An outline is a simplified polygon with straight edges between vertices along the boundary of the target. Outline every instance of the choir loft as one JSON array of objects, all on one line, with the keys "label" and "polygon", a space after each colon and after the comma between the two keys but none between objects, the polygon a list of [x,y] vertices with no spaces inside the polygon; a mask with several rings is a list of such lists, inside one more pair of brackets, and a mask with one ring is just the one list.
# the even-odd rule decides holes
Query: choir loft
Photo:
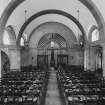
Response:
[{"label": "choir loft", "polygon": [[0,105],[105,105],[105,24],[104,1],[94,0],[31,0],[1,0],[0,3]]}]

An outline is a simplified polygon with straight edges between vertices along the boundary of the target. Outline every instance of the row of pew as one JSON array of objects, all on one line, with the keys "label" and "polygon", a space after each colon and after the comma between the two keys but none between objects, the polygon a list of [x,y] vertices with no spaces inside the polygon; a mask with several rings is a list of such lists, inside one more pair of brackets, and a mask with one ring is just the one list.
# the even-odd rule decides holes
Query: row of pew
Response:
[{"label": "row of pew", "polygon": [[85,71],[80,73],[72,72],[71,73],[70,69],[67,71],[65,71],[61,68],[59,68],[57,73],[57,77],[60,90],[61,95],[63,98],[65,102],[65,105],[105,105],[105,79],[103,77],[101,78],[96,77],[94,74],[94,73],[89,72],[85,72]]},{"label": "row of pew", "polygon": [[4,75],[0,82],[0,105],[42,105],[43,102],[44,104],[44,100],[46,92],[46,88],[48,81],[48,75],[49,75],[47,71],[35,70],[36,71],[25,72],[27,71],[17,72],[11,72]]}]

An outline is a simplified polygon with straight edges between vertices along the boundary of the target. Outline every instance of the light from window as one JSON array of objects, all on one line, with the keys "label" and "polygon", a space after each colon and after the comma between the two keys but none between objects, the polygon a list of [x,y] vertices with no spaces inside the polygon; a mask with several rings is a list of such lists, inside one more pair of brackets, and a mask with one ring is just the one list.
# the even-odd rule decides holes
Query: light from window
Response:
[{"label": "light from window", "polygon": [[25,39],[21,38],[20,43],[21,46],[24,46],[24,40]]},{"label": "light from window", "polygon": [[10,38],[8,32],[5,30],[4,32],[3,43],[6,45],[10,45]]},{"label": "light from window", "polygon": [[51,43],[51,47],[53,48],[55,44],[52,40]]},{"label": "light from window", "polygon": [[98,29],[95,29],[92,33],[92,41],[96,41],[99,40],[99,33]]}]

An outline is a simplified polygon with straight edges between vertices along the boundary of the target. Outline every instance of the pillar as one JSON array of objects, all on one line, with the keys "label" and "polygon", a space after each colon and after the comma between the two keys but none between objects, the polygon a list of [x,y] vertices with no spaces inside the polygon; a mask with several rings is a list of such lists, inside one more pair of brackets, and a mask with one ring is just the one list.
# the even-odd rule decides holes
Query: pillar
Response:
[{"label": "pillar", "polygon": [[103,52],[102,56],[103,54],[102,63],[103,75],[104,77],[105,75],[105,46],[103,46]]},{"label": "pillar", "polygon": [[89,69],[89,49],[87,47],[84,51],[84,69],[85,71]]},{"label": "pillar", "polygon": [[19,47],[15,46],[9,46],[8,49],[8,53],[7,51],[10,61],[10,70],[13,71],[20,71],[20,70],[21,66],[20,68],[21,64],[20,65],[21,62],[20,49]]},{"label": "pillar", "polygon": [[1,73],[2,75],[2,71],[1,60],[1,48],[0,51],[0,78],[2,77]]}]

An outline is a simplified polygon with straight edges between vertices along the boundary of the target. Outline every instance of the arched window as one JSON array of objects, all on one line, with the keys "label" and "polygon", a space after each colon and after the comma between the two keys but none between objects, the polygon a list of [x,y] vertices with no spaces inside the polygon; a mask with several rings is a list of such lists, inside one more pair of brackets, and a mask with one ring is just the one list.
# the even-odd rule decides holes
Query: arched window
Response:
[{"label": "arched window", "polygon": [[4,33],[3,42],[3,44],[8,45],[10,45],[10,38],[8,33],[5,29]]},{"label": "arched window", "polygon": [[89,27],[88,40],[89,42],[93,42],[99,40],[99,31],[98,26],[94,25],[92,25]]},{"label": "arched window", "polygon": [[55,44],[52,40],[51,43],[51,47],[54,47]]},{"label": "arched window", "polygon": [[100,30],[97,29],[93,30],[92,35],[92,40],[91,38],[92,42],[99,40],[99,31]]},{"label": "arched window", "polygon": [[24,46],[24,39],[25,38],[21,37],[20,44],[22,46]]},{"label": "arched window", "polygon": [[14,26],[8,25],[5,29],[4,31],[3,42],[4,45],[16,45],[16,36],[15,31],[13,27]]},{"label": "arched window", "polygon": [[57,42],[51,41],[50,44],[51,46],[49,47],[54,48],[59,48],[59,44]]}]

